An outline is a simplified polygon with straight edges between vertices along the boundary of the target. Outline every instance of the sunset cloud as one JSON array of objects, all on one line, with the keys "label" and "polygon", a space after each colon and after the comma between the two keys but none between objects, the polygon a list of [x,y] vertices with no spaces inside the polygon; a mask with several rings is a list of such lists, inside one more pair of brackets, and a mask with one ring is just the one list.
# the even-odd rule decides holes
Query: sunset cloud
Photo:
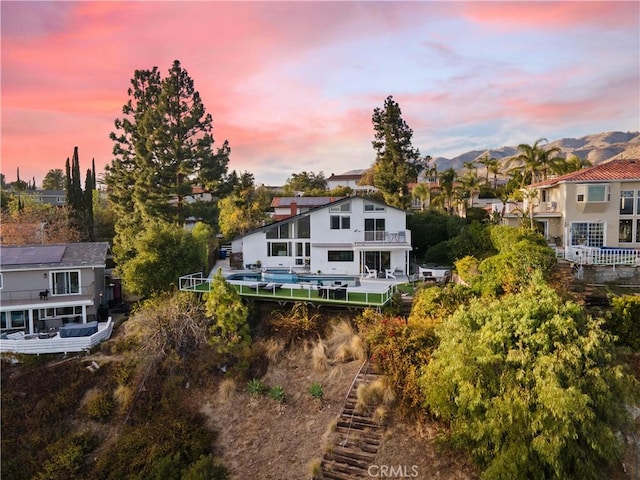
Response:
[{"label": "sunset cloud", "polygon": [[112,161],[112,144],[108,137],[123,109],[134,70],[158,67],[164,76],[176,58],[190,74],[213,120],[216,145],[228,140],[232,149],[230,168],[253,173],[258,183],[283,183],[291,174],[304,170],[338,173],[355,168],[367,168],[373,160],[371,113],[391,94],[401,106],[404,118],[414,131],[414,142],[423,154],[453,156],[470,149],[595,133],[605,130],[640,130],[640,4],[634,2],[37,2],[2,1],[2,171],[11,182],[18,166],[24,178],[36,177],[38,184],[50,168],[61,168],[77,144],[83,169],[95,158],[99,168]]}]

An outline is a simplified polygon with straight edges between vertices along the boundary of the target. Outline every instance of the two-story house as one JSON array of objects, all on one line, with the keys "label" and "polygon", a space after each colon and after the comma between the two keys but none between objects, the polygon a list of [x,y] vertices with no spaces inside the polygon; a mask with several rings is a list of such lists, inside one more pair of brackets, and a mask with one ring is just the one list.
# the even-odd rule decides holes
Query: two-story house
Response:
[{"label": "two-story house", "polygon": [[377,191],[378,189],[371,185],[365,185],[361,184],[362,179],[366,171],[365,169],[356,169],[358,170],[353,170],[337,175],[332,173],[330,177],[327,178],[327,188],[330,190],[340,187],[346,187],[351,188],[354,192],[365,193],[371,193]]},{"label": "two-story house", "polygon": [[105,277],[105,270],[109,244],[105,242],[80,243],[14,246],[2,246],[0,250],[0,331],[4,333],[19,331],[29,334],[56,329],[67,323],[85,323],[99,319],[104,321],[104,309],[112,287]]},{"label": "two-story house", "polygon": [[368,270],[382,272],[390,270],[407,274],[411,247],[411,234],[406,228],[406,212],[378,201],[356,196],[343,198],[260,228],[234,239],[231,244],[232,256],[239,258],[242,265],[247,266],[260,265],[264,268],[304,269],[313,272],[359,275]]},{"label": "two-story house", "polygon": [[[533,219],[548,238],[556,240],[556,244],[568,248],[580,246],[591,247],[607,247],[640,249],[640,160],[617,159],[530,185],[527,189],[532,208]],[[529,207],[525,206],[523,210],[528,213]]]}]

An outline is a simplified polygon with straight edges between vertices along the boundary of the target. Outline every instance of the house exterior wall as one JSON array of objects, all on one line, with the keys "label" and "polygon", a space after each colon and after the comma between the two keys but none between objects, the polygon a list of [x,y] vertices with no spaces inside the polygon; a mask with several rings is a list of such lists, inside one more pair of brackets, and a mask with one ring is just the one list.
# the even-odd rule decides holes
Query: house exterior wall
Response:
[{"label": "house exterior wall", "polygon": [[[406,228],[406,212],[358,197],[352,197],[314,210],[305,215],[300,215],[274,225],[279,225],[282,230],[288,232],[289,238],[267,238],[268,227],[246,235],[231,242],[233,253],[242,252],[244,266],[253,266],[258,264],[266,268],[305,268],[313,272],[358,275],[362,273],[365,264],[371,263],[370,267],[377,270],[396,268],[405,272],[408,264],[408,253],[411,249],[411,240],[410,233]],[[307,216],[309,220],[309,239],[296,234],[299,228],[284,225],[290,225]],[[280,244],[278,249],[273,248],[273,242]],[[369,210],[365,211],[365,205],[369,205]],[[379,230],[372,232],[372,226]]]},{"label": "house exterior wall", "polygon": [[[573,183],[562,183],[550,188],[539,190],[534,213],[536,220],[547,222],[547,236],[561,239],[563,246],[572,246],[584,244],[590,246],[602,246],[626,248],[640,248],[640,179],[636,181],[621,181]],[[606,188],[605,201],[578,201],[578,195],[587,195],[589,186],[602,186]],[[633,192],[633,197],[629,200],[633,206],[631,213],[621,213],[621,191]],[[578,232],[585,228],[585,224],[589,224],[602,231],[601,233],[582,235]],[[629,237],[620,228],[631,228],[630,241],[626,241]],[[602,243],[597,245],[590,242]]]}]

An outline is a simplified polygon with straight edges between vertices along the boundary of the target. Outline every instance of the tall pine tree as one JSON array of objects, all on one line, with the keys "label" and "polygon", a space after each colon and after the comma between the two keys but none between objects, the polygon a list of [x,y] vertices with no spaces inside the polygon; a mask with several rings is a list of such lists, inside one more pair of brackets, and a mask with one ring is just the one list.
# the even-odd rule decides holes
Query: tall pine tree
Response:
[{"label": "tall pine tree", "polygon": [[160,221],[181,225],[192,212],[192,207],[183,200],[185,196],[191,194],[193,185],[205,187],[216,197],[226,180],[230,149],[226,140],[220,148],[214,149],[212,117],[208,114],[190,76],[177,59],[164,79],[156,67],[150,70],[136,70],[128,93],[130,98],[123,108],[124,117],[115,120],[116,131],[109,134],[114,143],[114,159],[106,169],[105,182],[108,188],[108,194],[117,216],[114,251],[120,263],[135,256],[132,246],[136,236],[145,228],[145,224]]},{"label": "tall pine tree", "polygon": [[375,108],[372,118],[374,129],[374,139],[372,143],[376,153],[376,158],[373,168],[374,185],[381,191],[386,202],[391,205],[404,209],[410,208],[411,198],[409,187],[409,182],[415,182],[421,167],[419,150],[411,145],[413,132],[402,118],[400,106],[394,101],[392,96],[388,96],[382,108]]}]

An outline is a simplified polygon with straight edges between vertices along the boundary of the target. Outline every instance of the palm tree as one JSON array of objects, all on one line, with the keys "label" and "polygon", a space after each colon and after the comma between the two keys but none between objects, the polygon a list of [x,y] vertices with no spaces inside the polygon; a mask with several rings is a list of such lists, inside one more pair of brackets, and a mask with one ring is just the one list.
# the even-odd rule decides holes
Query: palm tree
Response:
[{"label": "palm tree", "polygon": [[430,189],[427,183],[421,182],[414,187],[412,192],[412,196],[420,201],[420,207],[421,211],[424,211],[425,205],[430,205],[430,198],[431,194]]},{"label": "palm tree", "polygon": [[552,154],[561,152],[560,147],[554,147],[546,150],[541,146],[541,142],[548,142],[546,138],[539,138],[533,145],[525,144],[518,145],[518,150],[522,151],[518,156],[510,160],[509,165],[514,162],[519,163],[509,171],[520,170],[522,181],[521,187],[535,182],[541,179],[546,180],[549,172],[553,165],[557,164],[561,158],[552,156]]},{"label": "palm tree", "polygon": [[571,155],[565,162],[559,163],[556,169],[556,173],[560,175],[577,171],[581,170],[582,168],[591,167],[592,163],[586,159],[582,159],[575,155]]},{"label": "palm tree", "polygon": [[457,177],[456,171],[452,168],[448,168],[448,169],[438,174],[439,179],[440,183],[441,192],[444,197],[445,202],[445,208],[451,211],[453,199],[454,183]]}]

